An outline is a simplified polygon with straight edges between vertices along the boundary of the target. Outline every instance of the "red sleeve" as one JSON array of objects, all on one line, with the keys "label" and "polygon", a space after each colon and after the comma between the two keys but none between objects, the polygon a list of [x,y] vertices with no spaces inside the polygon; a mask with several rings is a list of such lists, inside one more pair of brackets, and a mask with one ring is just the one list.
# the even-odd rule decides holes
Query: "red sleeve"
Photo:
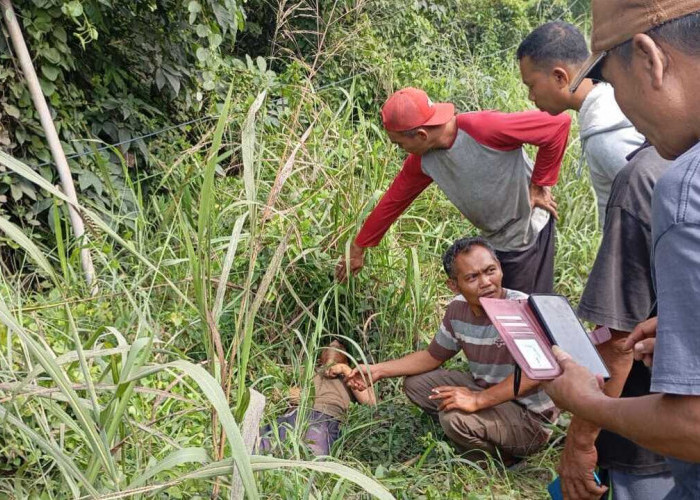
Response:
[{"label": "red sleeve", "polygon": [[407,157],[401,170],[385,194],[366,220],[355,240],[356,244],[361,247],[367,247],[376,246],[393,223],[408,207],[423,190],[432,183],[432,178],[421,171],[421,157],[412,154]]},{"label": "red sleeve", "polygon": [[563,113],[555,116],[539,111],[529,111],[513,113],[506,113],[494,111],[484,111],[457,115],[457,126],[467,133],[478,142],[494,149],[506,151],[520,148],[524,144],[531,144],[539,147],[535,162],[532,177],[532,183],[541,186],[553,186],[557,182],[562,160],[566,149],[571,121],[570,115]]}]

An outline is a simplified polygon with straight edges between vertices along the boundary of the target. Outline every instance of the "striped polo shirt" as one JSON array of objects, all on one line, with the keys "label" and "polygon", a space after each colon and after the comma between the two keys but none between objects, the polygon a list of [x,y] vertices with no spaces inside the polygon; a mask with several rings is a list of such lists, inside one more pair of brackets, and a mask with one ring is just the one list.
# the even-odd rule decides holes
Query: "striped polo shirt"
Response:
[{"label": "striped polo shirt", "polygon": [[[428,352],[438,360],[445,361],[463,351],[468,361],[470,371],[477,385],[485,389],[501,382],[514,372],[515,362],[495,328],[487,316],[475,316],[463,295],[457,295],[449,304],[440,327],[428,348]],[[515,400],[531,411],[553,422],[558,415],[558,411],[551,399],[547,396],[542,388],[535,392]],[[516,291],[505,289],[507,299],[520,299],[527,298],[526,294]]]}]

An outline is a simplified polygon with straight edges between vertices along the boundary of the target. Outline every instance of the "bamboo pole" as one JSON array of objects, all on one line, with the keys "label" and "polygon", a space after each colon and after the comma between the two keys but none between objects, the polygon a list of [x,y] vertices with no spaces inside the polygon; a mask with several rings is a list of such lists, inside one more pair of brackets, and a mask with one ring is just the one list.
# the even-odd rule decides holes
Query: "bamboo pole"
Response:
[{"label": "bamboo pole", "polygon": [[90,252],[86,245],[86,241],[84,223],[75,207],[78,203],[77,196],[69,166],[35,70],[16,15],[10,0],[0,0],[0,8],[11,39],[12,45],[26,80],[32,100],[39,115],[41,124],[47,139],[51,153],[59,175],[63,191],[72,203],[68,205],[69,215],[74,235],[81,246],[80,252],[82,268],[88,285],[94,294],[97,290],[94,284],[95,272]]}]

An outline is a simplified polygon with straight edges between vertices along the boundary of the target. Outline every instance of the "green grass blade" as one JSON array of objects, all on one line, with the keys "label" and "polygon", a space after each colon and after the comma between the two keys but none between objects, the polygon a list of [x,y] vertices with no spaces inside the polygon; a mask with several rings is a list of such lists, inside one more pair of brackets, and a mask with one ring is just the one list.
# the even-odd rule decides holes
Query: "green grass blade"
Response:
[{"label": "green grass blade", "polygon": [[241,143],[243,162],[243,174],[246,198],[249,203],[254,203],[256,199],[255,170],[255,131],[256,115],[263,103],[267,93],[264,89],[256,98],[250,107],[246,118],[243,125]]},{"label": "green grass blade", "polygon": [[226,396],[214,377],[200,366],[183,360],[179,360],[162,365],[146,366],[132,376],[132,380],[167,369],[181,371],[188,375],[198,386],[204,395],[217,412],[222,427],[229,442],[229,447],[249,499],[254,500],[259,498],[259,494],[246,449],[237,424],[231,412]]},{"label": "green grass blade", "polygon": [[170,470],[180,465],[191,463],[209,463],[209,457],[205,450],[199,447],[192,447],[177,450],[168,455],[168,456],[149,468],[142,474],[132,481],[126,489],[130,489],[139,487],[145,483],[151,478],[164,471]]},{"label": "green grass blade", "polygon": [[230,273],[233,263],[240,238],[243,225],[248,214],[244,214],[235,221],[224,260],[214,303],[213,310],[213,316],[216,322],[218,323],[222,309],[225,294]]},{"label": "green grass blade", "polygon": [[112,479],[116,479],[117,473],[109,448],[100,435],[95,421],[90,418],[90,413],[82,403],[67,377],[55,360],[51,352],[38,342],[19,325],[9,311],[2,297],[0,297],[0,321],[17,334],[28,347],[30,352],[43,367],[53,381],[65,396],[84,432],[92,452],[94,453],[110,475]]},{"label": "green grass blade", "polygon": [[19,419],[10,413],[2,406],[0,406],[0,420],[8,422],[18,430],[30,438],[34,444],[40,448],[55,460],[63,472],[69,474],[80,483],[83,488],[93,497],[98,497],[99,493],[92,485],[73,461],[59,448],[45,439]]},{"label": "green grass blade", "polygon": [[19,227],[3,217],[0,217],[0,231],[4,232],[7,236],[20,246],[38,265],[51,279],[57,287],[59,282],[54,270],[42,251],[25,235]]}]

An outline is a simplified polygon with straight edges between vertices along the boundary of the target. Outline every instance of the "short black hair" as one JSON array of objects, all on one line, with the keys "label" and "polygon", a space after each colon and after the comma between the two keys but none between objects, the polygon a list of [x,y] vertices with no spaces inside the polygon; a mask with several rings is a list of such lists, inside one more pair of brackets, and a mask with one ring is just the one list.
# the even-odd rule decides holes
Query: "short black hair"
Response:
[{"label": "short black hair", "polygon": [[[664,42],[681,51],[691,56],[700,57],[700,11],[695,12],[667,22],[651,29],[645,33],[655,41],[659,41]],[[630,64],[632,57],[632,40],[630,39],[611,50],[618,57],[626,64]]]},{"label": "short black hair", "polygon": [[571,24],[561,21],[553,21],[540,26],[533,31],[522,41],[517,50],[517,59],[521,60],[525,57],[529,57],[538,67],[547,66],[560,62],[580,65],[588,58],[589,53],[585,38],[578,28]]},{"label": "short black hair", "polygon": [[449,278],[454,279],[456,278],[455,274],[454,263],[457,255],[464,254],[470,252],[474,246],[480,246],[488,250],[488,251],[498,263],[498,259],[495,250],[491,244],[482,237],[476,236],[478,237],[467,237],[456,240],[447,250],[444,254],[442,260],[444,269]]}]

